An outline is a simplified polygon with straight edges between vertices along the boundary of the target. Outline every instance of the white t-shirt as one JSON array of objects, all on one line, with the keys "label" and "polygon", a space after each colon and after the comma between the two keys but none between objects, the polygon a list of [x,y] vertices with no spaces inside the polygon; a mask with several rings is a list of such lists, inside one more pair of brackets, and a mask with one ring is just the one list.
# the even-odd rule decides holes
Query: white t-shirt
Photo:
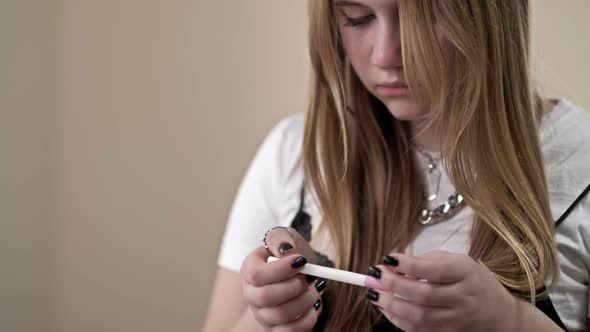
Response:
[{"label": "white t-shirt", "polygon": [[[223,239],[218,262],[221,267],[238,272],[244,258],[254,249],[262,244],[261,240],[266,230],[275,226],[289,226],[299,206],[299,195],[303,180],[301,157],[304,121],[303,115],[294,115],[283,120],[271,130],[259,149],[242,182],[234,202]],[[554,109],[543,118],[539,132],[548,183],[551,208],[556,221],[590,182],[590,114],[565,99],[560,99]],[[551,298],[559,316],[570,331],[587,331],[590,312],[588,307],[590,270],[590,193],[557,229],[557,240],[561,271],[560,278]],[[468,206],[450,219],[424,228],[406,250],[407,254],[418,255],[435,249],[466,254],[469,249],[473,211]],[[333,258],[334,249],[327,233],[315,234],[321,219],[321,213],[314,197],[308,194],[305,198],[305,211],[310,214],[314,234],[312,242],[313,248]],[[443,202],[454,190],[443,170],[439,197]]]}]

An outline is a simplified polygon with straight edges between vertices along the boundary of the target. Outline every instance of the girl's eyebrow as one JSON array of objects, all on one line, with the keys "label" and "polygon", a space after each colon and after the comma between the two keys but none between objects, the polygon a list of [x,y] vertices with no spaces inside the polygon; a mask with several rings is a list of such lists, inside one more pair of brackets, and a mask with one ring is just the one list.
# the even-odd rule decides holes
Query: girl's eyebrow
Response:
[{"label": "girl's eyebrow", "polygon": [[347,0],[334,0],[334,3],[332,3],[336,6],[351,6],[366,7],[365,5],[358,2]]}]

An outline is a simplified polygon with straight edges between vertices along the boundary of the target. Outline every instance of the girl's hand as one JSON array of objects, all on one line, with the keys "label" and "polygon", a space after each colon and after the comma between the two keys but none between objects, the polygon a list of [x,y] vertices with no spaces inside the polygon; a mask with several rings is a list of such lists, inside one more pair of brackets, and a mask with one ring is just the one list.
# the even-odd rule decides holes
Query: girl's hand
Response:
[{"label": "girl's hand", "polygon": [[[314,262],[315,257],[312,250],[304,239],[294,229],[276,228],[267,234],[268,250],[263,247],[258,248],[249,254],[243,263],[240,272],[243,282],[243,294],[255,318],[266,331],[312,331],[322,309],[321,295],[326,285],[326,281],[321,279],[313,280],[297,272],[308,262]],[[270,255],[269,249],[275,257],[282,258],[275,262],[267,263],[267,259]]]},{"label": "girl's hand", "polygon": [[398,327],[407,332],[420,331],[511,331],[516,319],[517,299],[501,285],[494,275],[468,256],[439,251],[434,251],[421,256],[414,257],[401,254],[393,254],[383,257],[383,265],[369,267],[369,274],[379,278],[388,291],[369,290],[366,297],[382,310],[386,318]]}]

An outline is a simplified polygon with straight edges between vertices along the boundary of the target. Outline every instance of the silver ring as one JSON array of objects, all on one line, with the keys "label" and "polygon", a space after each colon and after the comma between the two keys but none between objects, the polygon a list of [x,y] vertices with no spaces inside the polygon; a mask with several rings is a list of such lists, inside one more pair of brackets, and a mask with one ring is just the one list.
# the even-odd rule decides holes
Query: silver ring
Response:
[{"label": "silver ring", "polygon": [[270,250],[268,247],[267,240],[267,235],[273,230],[277,228],[282,228],[286,229],[290,234],[291,232],[291,231],[289,227],[279,226],[274,226],[266,231],[262,240],[265,249],[272,255],[274,255]]}]

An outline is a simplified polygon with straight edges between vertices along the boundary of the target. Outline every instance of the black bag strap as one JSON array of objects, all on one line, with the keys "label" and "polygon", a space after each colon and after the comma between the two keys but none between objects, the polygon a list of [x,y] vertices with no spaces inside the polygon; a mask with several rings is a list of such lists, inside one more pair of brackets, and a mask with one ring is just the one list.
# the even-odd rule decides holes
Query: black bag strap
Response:
[{"label": "black bag strap", "polygon": [[303,211],[304,207],[305,199],[305,185],[303,184],[301,185],[300,194],[300,201],[299,205],[298,212]]},{"label": "black bag strap", "polygon": [[588,193],[590,190],[590,183],[576,199],[566,210],[555,223],[555,227],[558,227],[568,216],[579,203]]},{"label": "black bag strap", "polygon": [[308,243],[311,239],[312,228],[311,221],[311,216],[304,210],[305,198],[305,189],[303,183],[300,190],[299,200],[299,204],[298,209],[290,225],[290,227],[296,230]]},{"label": "black bag strap", "polygon": [[[535,301],[535,306],[555,323],[564,331],[568,331],[556,310],[549,296],[544,297]],[[544,285],[537,293],[541,293],[545,291]]]}]

